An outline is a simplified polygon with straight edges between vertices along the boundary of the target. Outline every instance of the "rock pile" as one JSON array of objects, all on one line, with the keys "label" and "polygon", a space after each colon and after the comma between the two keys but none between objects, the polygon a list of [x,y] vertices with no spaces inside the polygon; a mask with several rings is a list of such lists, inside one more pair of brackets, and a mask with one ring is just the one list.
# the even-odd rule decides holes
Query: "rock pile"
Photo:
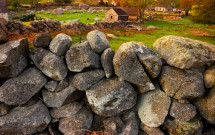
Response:
[{"label": "rock pile", "polygon": [[101,31],[95,30],[88,33],[86,41],[82,41],[72,46],[72,39],[68,35],[60,34],[53,38],[49,33],[42,33],[37,35],[34,40],[35,49],[29,51],[27,39],[22,39],[5,43],[0,45],[0,134],[35,134],[56,135],[60,134],[71,135],[82,135],[88,132],[102,130],[104,134],[123,135],[139,135],[150,134],[162,135],[164,134],[177,135],[215,134],[215,80],[214,68],[215,47],[210,44],[190,39],[173,36],[166,36],[159,39],[154,43],[154,48],[159,54],[158,56],[153,50],[142,43],[136,42],[123,43],[115,53],[111,48],[109,42]]}]

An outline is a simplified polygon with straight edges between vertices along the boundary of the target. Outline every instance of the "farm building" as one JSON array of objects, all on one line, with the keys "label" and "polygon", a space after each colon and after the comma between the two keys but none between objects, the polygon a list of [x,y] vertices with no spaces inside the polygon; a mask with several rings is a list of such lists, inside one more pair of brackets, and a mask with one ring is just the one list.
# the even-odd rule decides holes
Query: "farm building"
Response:
[{"label": "farm building", "polygon": [[106,12],[105,19],[106,21],[111,22],[124,21],[128,21],[129,16],[127,12],[120,8],[114,8],[110,9],[110,10]]},{"label": "farm building", "polygon": [[127,12],[129,16],[128,20],[135,21],[139,20],[138,19],[138,8],[136,7],[126,7],[122,9]]}]

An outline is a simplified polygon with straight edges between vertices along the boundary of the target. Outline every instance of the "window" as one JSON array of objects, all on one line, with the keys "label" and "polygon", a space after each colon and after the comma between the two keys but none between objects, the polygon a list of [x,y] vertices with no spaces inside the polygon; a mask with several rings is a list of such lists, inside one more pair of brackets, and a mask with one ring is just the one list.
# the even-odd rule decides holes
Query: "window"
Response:
[{"label": "window", "polygon": [[111,16],[111,20],[113,17],[114,16]]}]

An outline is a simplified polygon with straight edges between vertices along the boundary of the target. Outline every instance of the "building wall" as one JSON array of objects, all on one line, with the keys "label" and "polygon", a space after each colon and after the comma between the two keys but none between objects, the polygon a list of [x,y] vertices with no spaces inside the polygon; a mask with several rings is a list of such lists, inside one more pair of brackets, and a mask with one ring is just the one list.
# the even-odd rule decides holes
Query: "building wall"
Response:
[{"label": "building wall", "polygon": [[110,22],[114,22],[118,21],[118,16],[113,9],[110,9],[110,10],[106,12],[105,19],[106,21]]},{"label": "building wall", "polygon": [[155,7],[155,10],[158,11],[163,11],[161,12],[166,11],[168,10],[164,7]]}]

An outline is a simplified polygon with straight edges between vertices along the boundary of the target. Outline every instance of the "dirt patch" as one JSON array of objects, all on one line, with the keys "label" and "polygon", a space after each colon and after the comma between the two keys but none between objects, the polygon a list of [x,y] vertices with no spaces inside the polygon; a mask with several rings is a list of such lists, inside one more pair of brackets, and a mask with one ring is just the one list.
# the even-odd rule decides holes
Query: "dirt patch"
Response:
[{"label": "dirt patch", "polygon": [[215,35],[213,35],[210,33],[200,28],[192,28],[194,29],[190,29],[190,33],[191,31],[192,35],[202,37],[215,37]]}]

